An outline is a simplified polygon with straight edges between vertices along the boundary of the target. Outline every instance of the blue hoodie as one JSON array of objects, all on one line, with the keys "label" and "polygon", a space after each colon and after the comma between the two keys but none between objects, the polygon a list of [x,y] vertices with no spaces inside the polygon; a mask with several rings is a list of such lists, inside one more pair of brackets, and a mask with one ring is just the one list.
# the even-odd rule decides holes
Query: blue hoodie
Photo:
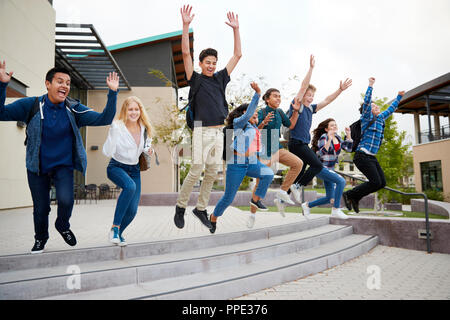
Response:
[{"label": "blue hoodie", "polygon": [[[87,156],[79,129],[85,126],[101,126],[110,125],[114,118],[116,111],[117,93],[109,89],[107,103],[102,113],[98,113],[82,104],[77,100],[66,98],[66,110],[74,136],[73,151],[73,165],[75,169],[85,174],[87,165]],[[39,96],[40,110],[32,118],[26,127],[28,137],[26,149],[26,168],[33,173],[40,174],[40,159],[39,155],[42,137],[42,120],[43,114],[42,109],[46,95]],[[10,104],[5,106],[6,92],[7,83],[0,82],[0,121],[19,121],[26,122],[28,115],[34,104],[36,97],[29,97],[18,100]]]}]

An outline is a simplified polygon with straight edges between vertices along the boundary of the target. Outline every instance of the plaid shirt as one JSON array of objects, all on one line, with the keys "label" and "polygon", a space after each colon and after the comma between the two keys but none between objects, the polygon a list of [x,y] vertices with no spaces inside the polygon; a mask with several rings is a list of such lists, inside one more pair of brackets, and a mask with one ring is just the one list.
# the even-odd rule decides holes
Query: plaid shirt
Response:
[{"label": "plaid shirt", "polygon": [[330,169],[334,170],[335,164],[338,163],[338,157],[342,149],[348,152],[352,151],[353,140],[348,140],[342,141],[342,139],[339,135],[335,135],[339,142],[340,148],[336,151],[333,142],[330,143],[328,150],[324,147],[328,140],[328,136],[325,132],[320,138],[318,142],[318,149],[317,154],[324,166]]},{"label": "plaid shirt", "polygon": [[384,135],[385,120],[396,110],[402,97],[403,96],[398,95],[391,105],[388,108],[388,109],[376,116],[375,120],[369,128],[368,126],[371,120],[375,117],[372,113],[371,108],[371,100],[372,92],[373,88],[369,86],[366,92],[361,116],[361,131],[363,134],[360,142],[357,148],[357,151],[363,151],[360,149],[364,149],[373,155],[377,154],[382,142]]}]

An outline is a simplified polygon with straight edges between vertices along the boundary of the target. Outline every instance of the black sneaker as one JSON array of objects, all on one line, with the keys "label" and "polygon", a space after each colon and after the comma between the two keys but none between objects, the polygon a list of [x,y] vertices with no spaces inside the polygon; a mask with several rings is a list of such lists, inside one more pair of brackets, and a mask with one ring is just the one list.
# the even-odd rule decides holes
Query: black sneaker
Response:
[{"label": "black sneaker", "polygon": [[69,228],[69,230],[61,232],[60,233],[63,238],[65,242],[71,246],[75,246],[77,243],[75,236],[71,230]]},{"label": "black sneaker", "polygon": [[350,197],[349,199],[347,192],[344,192],[342,196],[343,196],[343,198],[346,208],[350,211],[352,210],[352,206],[350,201]]},{"label": "black sneaker", "polygon": [[43,253],[45,245],[47,241],[48,240],[37,240],[36,238],[33,248],[31,250],[31,254]]},{"label": "black sneaker", "polygon": [[174,222],[176,226],[180,229],[181,229],[184,227],[185,223],[184,218],[185,208],[184,208],[177,206],[176,205],[176,210],[174,218]]},{"label": "black sneaker", "polygon": [[356,199],[350,198],[349,197],[349,202],[350,200],[351,205],[356,213],[359,213],[359,201],[354,200]]},{"label": "black sneaker", "polygon": [[211,216],[210,214],[209,218],[210,224],[211,222],[212,227],[209,229],[210,233],[214,234],[216,230],[217,221],[215,222],[214,223],[211,219],[212,214]]},{"label": "black sneaker", "polygon": [[213,228],[212,227],[211,223],[208,218],[207,213],[207,211],[205,210],[202,211],[197,209],[198,208],[194,208],[193,211],[194,215],[209,229]]},{"label": "black sneaker", "polygon": [[253,199],[251,199],[250,204],[251,206],[256,207],[257,210],[264,211],[268,211],[268,208],[263,204],[262,204],[261,200],[259,200],[256,202],[253,201]]}]

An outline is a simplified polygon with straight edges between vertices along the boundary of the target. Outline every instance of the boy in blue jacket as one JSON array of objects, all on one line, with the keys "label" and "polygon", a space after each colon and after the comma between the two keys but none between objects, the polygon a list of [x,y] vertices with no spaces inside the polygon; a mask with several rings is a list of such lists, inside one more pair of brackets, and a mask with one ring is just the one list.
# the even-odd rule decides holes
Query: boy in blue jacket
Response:
[{"label": "boy in blue jacket", "polygon": [[76,238],[71,230],[69,221],[71,216],[74,201],[73,170],[80,170],[84,175],[87,165],[87,157],[79,129],[84,126],[101,126],[111,124],[115,115],[119,78],[116,73],[109,74],[106,81],[109,88],[107,105],[101,114],[83,105],[79,101],[68,98],[71,80],[69,71],[63,68],[52,68],[46,75],[45,84],[47,88],[47,94],[37,97],[29,97],[21,99],[5,106],[6,88],[11,78],[13,72],[6,73],[6,64],[4,60],[0,65],[0,121],[18,121],[27,122],[26,157],[26,163],[28,182],[33,202],[33,213],[35,233],[35,243],[30,253],[42,253],[49,237],[48,230],[48,216],[50,212],[50,191],[52,180],[56,189],[56,198],[58,205],[55,227],[62,236],[66,243],[72,246],[76,246]]}]

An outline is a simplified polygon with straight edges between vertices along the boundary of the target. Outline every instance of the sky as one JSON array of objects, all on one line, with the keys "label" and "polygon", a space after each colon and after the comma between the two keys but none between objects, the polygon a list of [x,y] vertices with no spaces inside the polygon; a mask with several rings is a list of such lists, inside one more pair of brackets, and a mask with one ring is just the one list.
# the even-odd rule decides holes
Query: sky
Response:
[{"label": "sky", "polygon": [[[436,78],[450,71],[450,1],[446,0],[297,0],[259,1],[249,0],[192,0],[188,2],[176,0],[164,1],[142,0],[79,0],[75,1],[53,0],[53,6],[56,11],[56,21],[63,23],[92,23],[107,46],[180,30],[182,26],[180,8],[185,4],[192,5],[195,16],[191,26],[194,32],[194,65],[198,65],[198,53],[209,46],[219,51],[218,70],[224,68],[233,53],[233,30],[225,24],[227,11],[233,11],[239,15],[240,30],[243,56],[231,76],[232,80],[244,75],[250,81],[263,77],[267,87],[261,87],[263,92],[270,87],[279,88],[283,99],[282,109],[287,110],[289,102],[298,90],[309,67],[309,55],[314,54],[316,61],[311,83],[316,86],[315,103],[319,102],[338,88],[340,79],[351,78],[354,84],[339,96],[335,101],[313,117],[312,130],[322,121],[330,117],[335,119],[341,131],[359,118],[358,110],[362,94],[366,91],[369,77],[375,77],[373,97],[394,99],[400,90],[407,91]],[[401,130],[407,131],[407,142],[414,142],[414,124],[413,115],[393,114]],[[427,118],[421,116],[421,130],[427,130]],[[448,125],[448,118],[441,118],[441,125]]]}]

